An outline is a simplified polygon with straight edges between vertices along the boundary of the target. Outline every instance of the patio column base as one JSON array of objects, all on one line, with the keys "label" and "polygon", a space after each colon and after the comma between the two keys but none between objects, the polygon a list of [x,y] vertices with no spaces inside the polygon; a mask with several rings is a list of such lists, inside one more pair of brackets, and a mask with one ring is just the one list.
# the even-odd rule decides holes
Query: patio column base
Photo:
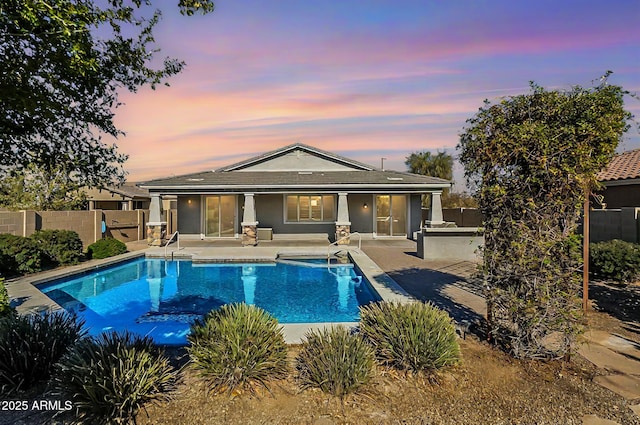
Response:
[{"label": "patio column base", "polygon": [[257,228],[257,224],[252,224],[242,223],[242,246],[256,246],[258,243]]},{"label": "patio column base", "polygon": [[166,222],[160,222],[156,223],[147,223],[147,242],[149,246],[163,246],[165,242],[166,226]]},{"label": "patio column base", "polygon": [[[350,224],[336,224],[336,240],[338,245],[348,245],[350,242]],[[345,238],[343,239],[341,241],[341,238]]]}]

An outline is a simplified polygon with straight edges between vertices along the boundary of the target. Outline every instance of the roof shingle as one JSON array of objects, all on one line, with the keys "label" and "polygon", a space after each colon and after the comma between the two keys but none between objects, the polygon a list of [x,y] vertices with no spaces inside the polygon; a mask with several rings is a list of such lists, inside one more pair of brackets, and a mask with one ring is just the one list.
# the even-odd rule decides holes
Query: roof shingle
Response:
[{"label": "roof shingle", "polygon": [[640,149],[636,149],[616,155],[606,169],[598,173],[598,180],[603,182],[608,181],[640,178]]}]

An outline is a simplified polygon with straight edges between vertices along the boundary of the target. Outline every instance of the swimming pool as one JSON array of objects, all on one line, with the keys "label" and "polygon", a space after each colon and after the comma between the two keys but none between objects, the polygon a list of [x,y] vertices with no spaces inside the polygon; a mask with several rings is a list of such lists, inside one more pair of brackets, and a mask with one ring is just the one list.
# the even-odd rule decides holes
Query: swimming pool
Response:
[{"label": "swimming pool", "polygon": [[77,276],[54,281],[38,286],[40,290],[68,311],[75,312],[85,320],[90,334],[95,335],[106,330],[128,330],[143,335],[150,335],[159,344],[185,344],[190,323],[196,318],[222,305],[235,302],[254,304],[270,312],[282,323],[353,322],[359,320],[359,306],[381,299],[351,263],[327,265],[326,260],[307,260],[293,259],[271,263],[208,263],[204,264],[181,260],[169,261],[159,259],[141,258]]}]

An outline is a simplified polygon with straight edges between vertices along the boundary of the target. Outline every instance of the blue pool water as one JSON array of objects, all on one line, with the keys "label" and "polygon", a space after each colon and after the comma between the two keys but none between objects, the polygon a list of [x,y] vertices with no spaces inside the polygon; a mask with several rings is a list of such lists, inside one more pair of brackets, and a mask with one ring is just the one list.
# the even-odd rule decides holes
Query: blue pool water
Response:
[{"label": "blue pool water", "polygon": [[350,322],[359,320],[359,306],[380,299],[364,278],[356,274],[353,264],[326,266],[326,260],[314,261],[285,261],[273,263],[229,264],[201,264],[188,261],[169,261],[142,258],[78,276],[55,281],[39,286],[40,290],[68,311],[75,312],[85,320],[90,334],[95,335],[106,330],[128,330],[143,335],[150,335],[159,344],[185,344],[190,323],[196,318],[227,303],[244,302],[257,305],[274,315],[281,323]]}]

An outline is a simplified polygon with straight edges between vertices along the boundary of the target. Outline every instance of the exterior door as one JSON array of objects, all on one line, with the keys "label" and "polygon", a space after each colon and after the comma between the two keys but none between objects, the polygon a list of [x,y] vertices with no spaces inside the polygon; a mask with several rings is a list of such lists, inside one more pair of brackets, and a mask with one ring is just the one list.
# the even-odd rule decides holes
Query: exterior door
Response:
[{"label": "exterior door", "polygon": [[406,195],[376,195],[376,236],[406,236],[407,232],[406,209]]},{"label": "exterior door", "polygon": [[236,207],[234,195],[221,195],[219,196],[207,196],[205,203],[205,235],[209,237],[235,237],[235,213]]}]

